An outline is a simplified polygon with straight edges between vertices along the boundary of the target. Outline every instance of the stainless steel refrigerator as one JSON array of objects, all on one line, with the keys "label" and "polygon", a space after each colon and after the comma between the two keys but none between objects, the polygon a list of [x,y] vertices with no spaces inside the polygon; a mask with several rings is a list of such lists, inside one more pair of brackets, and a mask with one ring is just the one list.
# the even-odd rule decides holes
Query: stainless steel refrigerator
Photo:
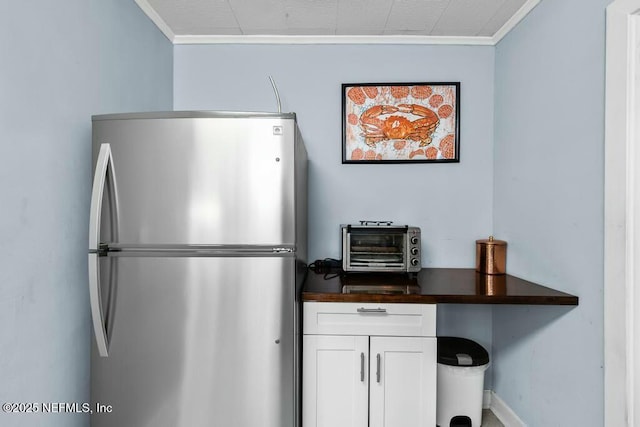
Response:
[{"label": "stainless steel refrigerator", "polygon": [[293,113],[168,112],[93,116],[93,182],[90,219],[89,258],[90,300],[95,342],[92,346],[91,377],[91,425],[95,427],[297,427],[299,416],[299,313],[298,290],[304,277],[306,254],[307,155]]}]

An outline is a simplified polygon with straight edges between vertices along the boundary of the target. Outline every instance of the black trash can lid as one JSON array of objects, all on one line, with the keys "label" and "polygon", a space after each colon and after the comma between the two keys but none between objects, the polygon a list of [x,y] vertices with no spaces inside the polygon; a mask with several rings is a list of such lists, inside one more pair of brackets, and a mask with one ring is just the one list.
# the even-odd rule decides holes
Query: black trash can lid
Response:
[{"label": "black trash can lid", "polygon": [[437,350],[438,358],[437,362],[441,364],[452,366],[480,366],[489,363],[489,356],[487,351],[479,344],[469,339],[457,337],[437,337],[438,348]]}]

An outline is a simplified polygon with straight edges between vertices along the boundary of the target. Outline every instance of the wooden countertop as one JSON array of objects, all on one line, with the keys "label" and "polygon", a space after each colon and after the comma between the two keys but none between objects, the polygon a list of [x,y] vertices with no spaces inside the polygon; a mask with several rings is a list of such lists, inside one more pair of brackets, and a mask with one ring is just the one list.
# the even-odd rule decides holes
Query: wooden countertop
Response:
[{"label": "wooden countertop", "polygon": [[[303,288],[302,301],[337,302],[428,303],[483,304],[577,305],[578,297],[509,275],[501,275],[493,276],[476,273],[474,269],[432,268],[424,268],[416,275],[389,273],[344,273],[340,269],[320,274],[310,270]],[[343,290],[360,289],[358,293],[344,293]],[[401,288],[411,293],[405,294],[396,293]],[[367,293],[362,293],[364,287]]]}]

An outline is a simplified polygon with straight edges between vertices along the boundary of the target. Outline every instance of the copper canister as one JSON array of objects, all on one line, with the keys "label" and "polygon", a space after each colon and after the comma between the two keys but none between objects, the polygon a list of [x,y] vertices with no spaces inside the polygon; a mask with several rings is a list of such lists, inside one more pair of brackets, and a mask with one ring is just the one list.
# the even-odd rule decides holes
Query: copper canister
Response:
[{"label": "copper canister", "polygon": [[496,275],[506,273],[506,256],[507,242],[502,240],[495,240],[493,236],[490,236],[489,239],[476,240],[476,271],[480,273]]}]

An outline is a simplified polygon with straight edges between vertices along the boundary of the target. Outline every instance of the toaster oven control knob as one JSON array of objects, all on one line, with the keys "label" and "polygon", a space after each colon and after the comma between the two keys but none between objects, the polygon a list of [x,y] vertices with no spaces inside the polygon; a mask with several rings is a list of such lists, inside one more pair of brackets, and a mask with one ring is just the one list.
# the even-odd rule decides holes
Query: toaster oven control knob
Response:
[{"label": "toaster oven control knob", "polygon": [[417,247],[413,247],[412,249],[411,247],[411,254],[413,255],[417,255],[419,251]]},{"label": "toaster oven control knob", "polygon": [[411,261],[411,265],[413,266],[417,266],[419,264],[419,260],[416,258],[412,258]]},{"label": "toaster oven control knob", "polygon": [[410,239],[411,244],[415,244],[414,245],[418,243],[419,241],[418,237],[416,236],[412,236]]}]

